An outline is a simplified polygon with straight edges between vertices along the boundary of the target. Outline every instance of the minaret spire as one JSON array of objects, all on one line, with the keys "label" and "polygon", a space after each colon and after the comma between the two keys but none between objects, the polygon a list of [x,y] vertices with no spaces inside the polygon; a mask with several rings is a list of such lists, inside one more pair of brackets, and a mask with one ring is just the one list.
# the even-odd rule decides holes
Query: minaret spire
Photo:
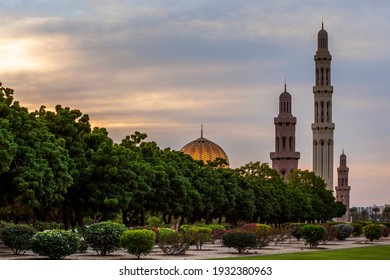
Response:
[{"label": "minaret spire", "polygon": [[338,177],[338,183],[336,187],[335,185],[336,196],[336,200],[344,204],[347,210],[346,214],[341,217],[337,218],[337,221],[348,222],[350,221],[350,215],[349,211],[350,203],[350,193],[351,187],[349,186],[348,177],[349,169],[347,166],[347,158],[345,154],[344,155],[344,150],[343,148],[343,153],[340,157],[340,164],[338,168],[337,167]]},{"label": "minaret spire", "polygon": [[274,118],[275,130],[275,152],[270,152],[270,157],[272,161],[272,168],[278,171],[281,178],[286,179],[288,174],[293,170],[298,168],[298,161],[300,158],[300,153],[295,150],[295,129],[297,121],[296,118],[292,114],[291,109],[292,99],[291,95],[287,91],[286,84],[286,80],[285,78],[284,92],[281,93],[279,97],[279,112],[278,116]]},{"label": "minaret spire", "polygon": [[334,148],[334,141],[333,137],[335,126],[332,120],[332,103],[333,87],[331,83],[331,65],[332,57],[328,49],[328,34],[326,30],[324,30],[324,24],[322,19],[322,28],[318,33],[318,48],[314,57],[315,65],[315,83],[313,88],[314,100],[314,121],[311,126],[313,135],[313,171],[325,181],[328,189],[333,191],[333,170]]},{"label": "minaret spire", "polygon": [[286,92],[287,92],[286,85],[286,77],[285,77],[284,90]]}]

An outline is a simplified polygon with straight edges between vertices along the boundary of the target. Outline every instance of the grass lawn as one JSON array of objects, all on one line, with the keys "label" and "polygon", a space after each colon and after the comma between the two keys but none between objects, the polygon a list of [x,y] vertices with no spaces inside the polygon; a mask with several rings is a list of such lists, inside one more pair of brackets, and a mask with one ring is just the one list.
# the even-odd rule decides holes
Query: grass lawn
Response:
[{"label": "grass lawn", "polygon": [[308,252],[291,253],[281,254],[275,254],[259,256],[255,256],[228,258],[223,259],[226,260],[390,260],[390,244],[385,246],[379,246],[365,247],[345,249],[323,250]]}]

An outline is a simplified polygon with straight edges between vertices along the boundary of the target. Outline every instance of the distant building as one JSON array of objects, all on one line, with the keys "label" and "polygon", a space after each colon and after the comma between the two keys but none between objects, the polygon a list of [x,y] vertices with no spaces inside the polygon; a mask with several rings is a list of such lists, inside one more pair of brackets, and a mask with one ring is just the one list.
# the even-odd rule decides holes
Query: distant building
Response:
[{"label": "distant building", "polygon": [[[374,204],[373,206],[363,207],[353,207],[357,209],[356,210],[357,216],[361,219],[366,220],[370,220],[379,219],[380,217],[383,213],[385,208],[390,206],[389,204],[385,204],[384,206],[378,206]],[[375,213],[374,209],[376,209],[380,210]]]},{"label": "distant building", "polygon": [[288,93],[285,85],[284,92],[280,94],[279,101],[279,112],[278,116],[274,118],[275,130],[275,152],[270,152],[270,157],[272,161],[272,168],[276,169],[281,177],[286,180],[287,175],[293,170],[298,168],[298,161],[300,157],[300,153],[295,151],[295,131],[297,120],[292,114],[292,99],[290,93]]}]

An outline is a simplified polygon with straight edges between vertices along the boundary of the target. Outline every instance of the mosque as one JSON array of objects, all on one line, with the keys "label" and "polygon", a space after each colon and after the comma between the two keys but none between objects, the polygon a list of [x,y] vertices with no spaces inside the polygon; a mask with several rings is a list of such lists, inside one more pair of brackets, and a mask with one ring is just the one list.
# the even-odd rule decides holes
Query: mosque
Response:
[{"label": "mosque", "polygon": [[[312,153],[313,171],[324,180],[328,189],[333,191],[334,132],[335,125],[332,121],[332,103],[333,87],[331,83],[331,65],[332,57],[328,48],[328,34],[322,22],[322,27],[317,36],[318,46],[314,59],[315,65],[315,85],[313,86],[314,102],[314,121],[311,125],[313,140]],[[296,137],[295,136],[295,128],[298,120],[292,114],[292,96],[287,90],[286,83],[283,91],[279,97],[279,112],[278,116],[274,118],[275,132],[275,151],[270,153],[270,158],[272,162],[272,168],[278,171],[281,177],[285,179],[291,171],[298,168],[298,162],[300,158],[300,153],[295,150]],[[220,157],[229,163],[227,155],[223,149],[215,143],[203,137],[203,125],[201,131],[201,137],[189,143],[182,148],[181,152],[191,155],[196,160],[213,161]],[[348,175],[349,169],[346,164],[347,160],[343,150],[340,159],[340,164],[338,169],[337,167],[338,177],[337,186],[335,186],[335,194],[336,200],[341,202],[347,207],[347,213],[337,221],[349,221],[350,195],[351,186],[348,186]]]}]

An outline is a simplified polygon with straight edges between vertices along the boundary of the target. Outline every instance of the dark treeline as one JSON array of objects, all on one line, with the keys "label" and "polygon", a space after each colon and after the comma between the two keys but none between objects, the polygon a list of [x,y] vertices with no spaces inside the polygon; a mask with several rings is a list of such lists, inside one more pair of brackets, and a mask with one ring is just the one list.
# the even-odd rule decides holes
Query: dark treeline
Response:
[{"label": "dark treeline", "polygon": [[287,222],[324,221],[344,214],[346,208],[335,201],[331,191],[326,190],[324,181],[312,172],[297,170],[291,173],[287,181],[281,180],[277,172],[264,163],[249,163],[239,169],[217,168],[225,163],[221,160],[207,164],[195,161],[189,156],[170,149],[162,149],[154,142],[146,142],[146,134],[137,132],[124,138],[121,143],[114,143],[105,128],[91,127],[88,116],[79,111],[57,105],[54,112],[48,111],[43,105],[38,111],[30,112],[13,99],[13,90],[0,86],[0,220],[60,222],[68,228],[78,225],[82,226],[86,217],[96,221],[115,219],[119,215],[125,225],[144,225],[146,218],[151,215],[160,216],[167,225],[174,219],[181,222],[194,223],[198,221],[209,223],[216,220],[234,224],[242,222],[256,222],[278,224]]}]

